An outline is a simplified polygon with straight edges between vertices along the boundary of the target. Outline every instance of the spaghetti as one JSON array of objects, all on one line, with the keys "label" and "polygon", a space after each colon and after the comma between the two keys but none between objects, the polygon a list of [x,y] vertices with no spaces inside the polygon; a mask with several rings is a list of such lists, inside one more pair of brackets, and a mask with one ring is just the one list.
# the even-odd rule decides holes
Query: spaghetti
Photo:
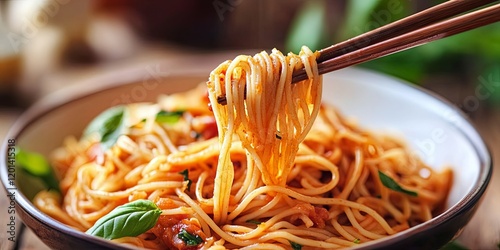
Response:
[{"label": "spaghetti", "polygon": [[[36,196],[34,202],[43,212],[72,227],[84,231],[93,226],[96,221],[120,205],[136,200],[145,199],[153,201],[163,212],[154,227],[136,237],[121,237],[113,241],[154,249],[291,249],[332,249],[349,247],[390,235],[431,219],[442,210],[451,184],[452,173],[449,167],[437,172],[415,157],[404,144],[393,138],[369,133],[343,117],[332,107],[321,103],[321,77],[317,74],[316,54],[304,47],[300,53],[284,55],[274,49],[271,54],[263,52],[253,56],[239,56],[223,63],[212,72],[206,87],[201,86],[190,91],[163,97],[157,103],[127,106],[126,132],[108,149],[103,148],[98,136],[89,135],[77,140],[71,136],[53,155],[53,163],[61,177],[62,200],[56,193],[44,191]],[[292,72],[298,68],[305,68],[310,79],[291,85]],[[154,115],[159,111],[181,114],[177,121],[159,122]],[[186,232],[202,240],[197,245],[188,245],[181,234]],[[226,106],[216,102],[222,95],[227,99]],[[212,111],[206,108],[210,102]]]}]

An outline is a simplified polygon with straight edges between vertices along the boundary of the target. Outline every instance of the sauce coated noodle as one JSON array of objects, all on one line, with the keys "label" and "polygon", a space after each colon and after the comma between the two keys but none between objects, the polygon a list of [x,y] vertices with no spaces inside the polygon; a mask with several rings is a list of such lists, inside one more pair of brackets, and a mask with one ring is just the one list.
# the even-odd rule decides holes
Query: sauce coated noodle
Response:
[{"label": "sauce coated noodle", "polygon": [[[369,133],[343,117],[332,107],[321,103],[321,78],[317,73],[316,54],[304,47],[299,55],[289,54],[285,56],[275,49],[269,54],[262,52],[254,56],[239,56],[223,63],[211,73],[207,86],[201,86],[190,91],[160,98],[157,104],[128,105],[126,109],[134,119],[127,119],[128,129],[109,150],[103,150],[96,136],[86,136],[78,140],[71,137],[53,155],[53,163],[61,177],[62,202],[52,192],[40,192],[33,201],[40,209],[54,218],[84,232],[103,216],[119,205],[138,199],[150,199],[163,211],[155,227],[138,236],[120,238],[113,241],[154,249],[226,249],[286,249],[301,247],[305,249],[327,249],[344,248],[388,236],[428,220],[442,210],[451,184],[452,174],[450,169],[435,171],[413,155],[405,145],[395,138]],[[158,122],[154,116],[159,110],[182,112],[180,119],[174,122]],[[189,246],[178,237],[181,229],[202,238],[203,242],[195,246]],[[295,68],[305,68],[310,79],[291,85],[292,72]],[[381,173],[408,193],[389,188],[380,177]],[[189,190],[181,172],[187,170],[191,184]],[[223,95],[227,102],[224,106],[217,102]],[[211,104],[212,112],[206,107]]]}]

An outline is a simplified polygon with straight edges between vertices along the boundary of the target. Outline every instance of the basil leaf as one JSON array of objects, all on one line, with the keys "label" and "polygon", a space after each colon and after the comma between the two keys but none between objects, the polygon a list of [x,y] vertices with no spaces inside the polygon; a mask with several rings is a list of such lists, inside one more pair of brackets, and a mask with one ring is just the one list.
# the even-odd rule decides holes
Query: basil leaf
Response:
[{"label": "basil leaf", "polygon": [[358,244],[361,242],[359,238],[356,238],[353,242],[353,243]]},{"label": "basil leaf", "polygon": [[190,191],[190,189],[192,182],[189,178],[189,171],[190,170],[186,169],[178,173],[184,176],[184,181],[187,181],[188,182],[187,186],[187,190]]},{"label": "basil leaf", "polygon": [[245,222],[254,224],[258,225],[262,223],[261,221],[252,219],[253,220],[248,220]]},{"label": "basil leaf", "polygon": [[156,121],[160,123],[170,123],[170,124],[178,122],[179,120],[182,116],[184,112],[185,111],[174,111],[170,112],[161,110],[163,111],[158,112],[156,116]]},{"label": "basil leaf", "polygon": [[23,150],[17,148],[16,160],[16,164],[23,170],[27,173],[42,180],[44,184],[48,189],[55,190],[60,192],[58,179],[57,179],[53,170],[49,163],[43,155],[36,153]]},{"label": "basil leaf", "polygon": [[84,131],[84,136],[87,136],[91,134],[96,133],[100,136],[100,140],[104,150],[111,148],[116,142],[119,136],[125,133],[124,117],[125,111],[125,106],[116,106],[108,109],[103,112],[91,121],[87,127]]},{"label": "basil leaf", "polygon": [[106,215],[102,217],[89,229],[85,233],[107,239],[114,239],[129,236],[137,236],[152,228],[156,223],[162,211],[152,201],[146,200],[138,200],[119,206]]},{"label": "basil leaf", "polygon": [[183,229],[178,233],[177,237],[183,241],[188,246],[196,246],[202,243],[203,241],[203,239],[198,235],[189,233],[184,229]]},{"label": "basil leaf", "polygon": [[439,249],[441,250],[468,250],[468,248],[460,244],[456,241],[452,241],[450,242],[444,246]]},{"label": "basil leaf", "polygon": [[300,250],[302,249],[302,245],[299,244],[295,242],[291,241],[289,241],[291,246],[293,250]]},{"label": "basil leaf", "polygon": [[378,174],[381,181],[384,186],[395,191],[399,192],[404,193],[411,196],[418,196],[418,194],[417,193],[413,191],[407,190],[403,188],[394,180],[390,177],[385,174],[379,170],[378,169]]}]

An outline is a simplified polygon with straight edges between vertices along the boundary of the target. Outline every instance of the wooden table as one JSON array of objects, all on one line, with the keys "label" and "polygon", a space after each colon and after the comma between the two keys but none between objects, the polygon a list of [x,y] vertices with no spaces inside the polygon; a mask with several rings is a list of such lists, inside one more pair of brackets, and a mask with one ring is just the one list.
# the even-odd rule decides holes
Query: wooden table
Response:
[{"label": "wooden table", "polygon": [[[494,169],[492,179],[480,206],[476,214],[464,230],[458,239],[461,244],[471,249],[498,249],[497,245],[500,243],[500,163],[495,161],[500,159],[500,109],[495,110],[486,108],[483,103],[478,109],[468,114],[490,148],[494,162]],[[425,86],[455,103],[462,103],[465,97],[474,94],[474,89],[460,89],[455,86],[451,86],[448,84],[436,83]],[[4,250],[13,249],[14,244],[6,240],[6,232],[5,228],[9,218],[6,211],[7,203],[7,196],[2,188],[0,192],[0,207],[2,211],[0,213],[0,249]],[[18,249],[49,249],[27,228],[22,236],[17,235],[19,242]],[[13,122],[19,113],[0,109],[0,141],[4,142],[6,130]],[[21,221],[16,223],[20,225]]]},{"label": "wooden table", "polygon": [[476,126],[488,145],[492,155],[494,167],[491,182],[485,194],[481,205],[473,218],[467,226],[459,239],[467,246],[472,249],[500,249],[500,161],[500,110],[485,112],[477,116],[473,117],[473,121]]}]

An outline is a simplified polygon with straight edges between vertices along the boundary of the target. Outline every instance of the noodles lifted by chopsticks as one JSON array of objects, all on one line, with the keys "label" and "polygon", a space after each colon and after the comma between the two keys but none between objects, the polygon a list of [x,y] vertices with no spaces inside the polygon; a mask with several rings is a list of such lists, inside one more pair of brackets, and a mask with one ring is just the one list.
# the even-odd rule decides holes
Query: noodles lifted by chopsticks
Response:
[{"label": "noodles lifted by chopsticks", "polygon": [[[225,222],[226,218],[234,172],[230,157],[230,151],[233,140],[233,135],[237,134],[244,148],[250,155],[261,173],[261,177],[265,185],[285,186],[299,146],[311,128],[314,120],[318,114],[321,102],[321,80],[317,71],[315,56],[309,49],[304,48],[299,55],[290,54],[286,57],[276,49],[270,56],[265,52],[261,52],[253,57],[241,55],[230,61],[223,63],[211,73],[208,83],[209,97],[217,124],[221,146],[216,179],[221,179],[215,184],[214,195],[214,219],[218,222]],[[293,69],[304,67],[311,78],[298,84],[291,84]],[[217,104],[218,96],[226,96],[227,105]]]},{"label": "noodles lifted by chopsticks", "polygon": [[[208,97],[204,86],[189,91],[161,98],[157,104],[146,104],[124,107],[128,115],[126,130],[111,148],[104,150],[96,135],[88,135],[79,140],[68,138],[64,146],[54,153],[53,162],[61,176],[62,201],[52,192],[42,192],[35,197],[35,204],[43,211],[58,220],[82,231],[92,227],[96,221],[120,205],[142,199],[151,200],[163,211],[155,226],[136,237],[121,237],[113,241],[156,249],[228,248],[253,249],[328,249],[343,248],[385,237],[431,219],[443,209],[451,182],[451,169],[445,168],[439,172],[424,164],[398,140],[364,131],[338,114],[333,107],[321,103],[321,78],[317,74],[316,54],[304,47],[299,55],[289,54],[285,56],[275,49],[271,54],[263,52],[253,56],[241,56],[223,63],[212,72],[208,83]],[[295,84],[291,84],[291,75],[296,68],[306,68],[309,79]],[[180,114],[177,120],[165,122],[151,114]],[[225,96],[225,106],[216,102]],[[208,101],[211,105],[212,113],[207,109]]]}]

